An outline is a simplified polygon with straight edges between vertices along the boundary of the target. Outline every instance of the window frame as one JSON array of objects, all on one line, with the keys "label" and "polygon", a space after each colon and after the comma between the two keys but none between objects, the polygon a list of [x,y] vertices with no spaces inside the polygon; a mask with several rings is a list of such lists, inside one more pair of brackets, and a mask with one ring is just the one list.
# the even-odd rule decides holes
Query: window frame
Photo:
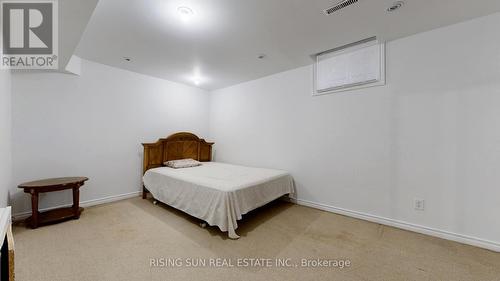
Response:
[{"label": "window frame", "polygon": [[[385,42],[380,42],[375,36],[370,38],[366,39],[346,45],[336,48],[319,53],[314,56],[315,60],[313,74],[313,96],[319,96],[341,92],[348,91],[356,90],[365,88],[379,86],[384,86],[386,83],[386,59]],[[373,45],[378,45],[380,49],[380,61],[379,65],[380,69],[380,79],[375,81],[369,80],[371,81],[358,82],[360,83],[347,84],[343,86],[334,87],[320,91],[319,92],[317,88],[318,84],[317,78],[318,72],[318,64],[320,56],[332,53],[338,53],[344,51],[348,49],[352,49],[356,47],[371,42],[375,43]]]}]

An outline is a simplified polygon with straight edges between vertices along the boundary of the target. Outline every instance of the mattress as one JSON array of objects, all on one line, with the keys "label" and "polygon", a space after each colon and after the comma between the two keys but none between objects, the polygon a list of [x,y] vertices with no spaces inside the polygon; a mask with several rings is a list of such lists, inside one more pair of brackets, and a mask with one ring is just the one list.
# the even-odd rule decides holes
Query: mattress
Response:
[{"label": "mattress", "polygon": [[162,167],[148,170],[143,177],[144,184],[155,199],[204,221],[213,226],[218,226],[223,233],[227,231],[230,238],[235,239],[239,238],[235,231],[238,227],[237,220],[241,220],[243,215],[284,195],[293,193],[293,181],[291,175],[285,171],[269,169],[247,167],[215,162],[204,162],[201,166],[188,168],[177,169]]}]

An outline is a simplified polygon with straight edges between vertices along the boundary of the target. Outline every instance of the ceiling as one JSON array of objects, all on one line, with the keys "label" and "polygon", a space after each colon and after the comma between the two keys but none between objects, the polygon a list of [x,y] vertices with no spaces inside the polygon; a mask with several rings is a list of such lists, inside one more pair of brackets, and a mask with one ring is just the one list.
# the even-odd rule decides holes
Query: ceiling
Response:
[{"label": "ceiling", "polygon": [[97,4],[99,0],[87,0],[83,1],[79,0],[64,0],[62,1],[58,1],[59,19],[59,69],[63,70],[69,61],[75,50]]},{"label": "ceiling", "polygon": [[[210,91],[313,63],[311,55],[369,37],[377,36],[387,41],[500,11],[500,0],[406,0],[403,8],[391,13],[385,10],[396,1],[392,0],[363,0],[327,17],[322,11],[340,0],[127,0],[100,0],[76,50],[76,54],[82,58],[160,78],[201,87]],[[177,8],[185,6],[193,10],[193,14],[188,20],[182,20]],[[264,59],[257,59],[258,54],[266,54]],[[131,62],[125,62],[124,57],[131,57]]]}]

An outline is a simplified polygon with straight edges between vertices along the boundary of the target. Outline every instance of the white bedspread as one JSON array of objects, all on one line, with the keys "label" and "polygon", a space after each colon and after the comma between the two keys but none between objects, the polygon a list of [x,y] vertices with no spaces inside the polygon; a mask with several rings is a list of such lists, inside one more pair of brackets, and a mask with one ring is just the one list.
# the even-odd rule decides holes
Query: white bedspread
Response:
[{"label": "white bedspread", "polygon": [[144,185],[148,189],[155,199],[205,221],[211,225],[217,225],[221,231],[227,231],[231,239],[239,238],[235,231],[238,226],[236,221],[241,219],[243,215],[276,199],[286,194],[293,193],[293,179],[287,172],[278,170],[246,167],[214,162],[204,162],[201,166],[189,168],[175,169],[164,167],[148,170],[143,177]]}]

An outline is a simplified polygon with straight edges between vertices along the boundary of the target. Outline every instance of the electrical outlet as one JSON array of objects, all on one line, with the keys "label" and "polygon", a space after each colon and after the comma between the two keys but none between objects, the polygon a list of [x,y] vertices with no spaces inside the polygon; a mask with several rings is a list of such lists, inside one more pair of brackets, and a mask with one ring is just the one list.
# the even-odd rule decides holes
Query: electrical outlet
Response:
[{"label": "electrical outlet", "polygon": [[414,209],[418,211],[424,211],[425,209],[425,200],[419,199],[414,199]]}]

